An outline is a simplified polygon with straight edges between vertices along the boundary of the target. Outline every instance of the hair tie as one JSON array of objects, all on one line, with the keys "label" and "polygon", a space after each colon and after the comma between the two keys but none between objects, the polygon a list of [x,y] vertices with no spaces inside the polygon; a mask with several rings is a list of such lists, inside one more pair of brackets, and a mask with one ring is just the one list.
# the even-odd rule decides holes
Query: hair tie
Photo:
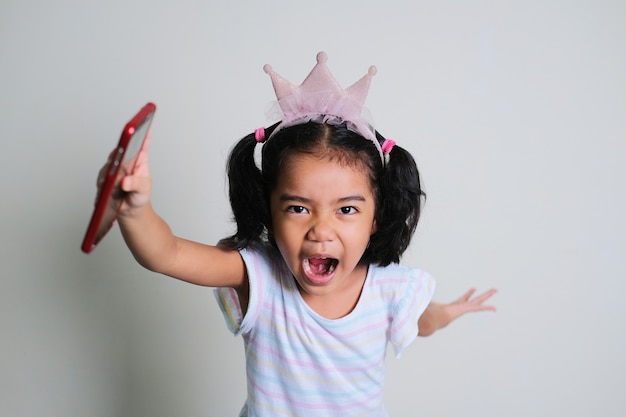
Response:
[{"label": "hair tie", "polygon": [[388,155],[396,144],[397,143],[393,140],[391,139],[385,139],[385,140],[381,146],[381,148],[384,154]]},{"label": "hair tie", "polygon": [[259,143],[263,143],[265,140],[265,129],[264,127],[260,127],[255,130],[255,138],[258,144]]}]

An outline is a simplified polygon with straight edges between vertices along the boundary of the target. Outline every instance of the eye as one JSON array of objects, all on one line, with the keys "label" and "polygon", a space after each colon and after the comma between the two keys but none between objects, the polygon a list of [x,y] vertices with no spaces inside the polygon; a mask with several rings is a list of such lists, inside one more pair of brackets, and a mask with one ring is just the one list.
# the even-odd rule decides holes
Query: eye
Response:
[{"label": "eye", "polygon": [[342,207],[337,211],[341,214],[345,214],[348,215],[357,213],[359,211],[353,206],[344,206],[346,207]]},{"label": "eye", "polygon": [[287,209],[288,212],[290,212],[298,214],[303,214],[308,213],[308,211],[305,207],[301,206],[289,206]]}]

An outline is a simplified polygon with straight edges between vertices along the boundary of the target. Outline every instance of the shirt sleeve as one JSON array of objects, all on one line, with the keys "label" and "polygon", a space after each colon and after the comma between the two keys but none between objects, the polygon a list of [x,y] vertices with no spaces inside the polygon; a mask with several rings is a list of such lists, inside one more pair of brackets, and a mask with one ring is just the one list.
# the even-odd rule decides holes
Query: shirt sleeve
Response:
[{"label": "shirt sleeve", "polygon": [[246,270],[249,283],[249,298],[247,312],[243,314],[238,295],[235,289],[229,287],[217,288],[213,291],[218,305],[224,316],[228,328],[234,335],[245,334],[251,330],[258,315],[259,309],[262,304],[263,286],[262,276],[269,276],[269,266],[265,251],[259,248],[242,249],[240,252],[246,266]]},{"label": "shirt sleeve", "polygon": [[427,307],[431,300],[435,289],[435,280],[431,275],[424,271],[418,269],[414,269],[406,282],[406,286],[399,300],[394,307],[390,331],[390,342],[394,350],[396,357],[399,358],[403,350],[414,341],[418,334],[418,319]]}]

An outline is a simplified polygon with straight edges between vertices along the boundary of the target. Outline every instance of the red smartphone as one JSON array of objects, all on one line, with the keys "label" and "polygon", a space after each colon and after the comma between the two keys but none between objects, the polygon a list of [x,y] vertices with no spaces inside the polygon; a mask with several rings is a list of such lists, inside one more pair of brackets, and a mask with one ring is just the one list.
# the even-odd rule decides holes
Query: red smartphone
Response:
[{"label": "red smartphone", "polygon": [[122,178],[133,173],[138,155],[143,146],[151,125],[156,109],[155,103],[147,103],[123,128],[119,141],[106,167],[104,180],[99,190],[92,216],[81,246],[82,252],[91,253],[111,228],[117,219],[125,193],[121,190],[120,183]]}]

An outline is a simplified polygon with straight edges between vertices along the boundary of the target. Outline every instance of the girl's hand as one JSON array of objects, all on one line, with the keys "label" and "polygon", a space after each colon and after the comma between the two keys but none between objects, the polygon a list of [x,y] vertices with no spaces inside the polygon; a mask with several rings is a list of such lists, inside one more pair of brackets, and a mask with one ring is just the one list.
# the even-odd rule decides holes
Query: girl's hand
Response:
[{"label": "girl's hand", "polygon": [[[145,141],[135,160],[131,160],[122,165],[119,171],[121,192],[113,193],[112,199],[123,199],[120,209],[119,216],[129,216],[135,211],[145,206],[150,201],[151,185],[148,157],[149,153],[150,137],[150,131],[148,131]],[[97,185],[99,194],[107,173],[107,169],[116,151],[112,151],[107,162],[99,172]],[[132,174],[128,173],[134,165],[134,170]]]},{"label": "girl's hand", "polygon": [[495,289],[491,289],[479,295],[472,298],[476,289],[470,289],[463,295],[456,300],[448,304],[443,304],[431,302],[418,321],[419,333],[420,336],[429,336],[437,330],[444,328],[453,321],[467,313],[482,311],[495,311],[495,306],[483,304],[498,291]]},{"label": "girl's hand", "polygon": [[442,306],[445,311],[448,321],[444,324],[446,325],[461,316],[469,312],[488,311],[495,311],[495,307],[491,305],[485,305],[484,302],[496,293],[497,289],[491,289],[473,298],[472,297],[476,290],[472,288],[456,300],[451,303]]}]

